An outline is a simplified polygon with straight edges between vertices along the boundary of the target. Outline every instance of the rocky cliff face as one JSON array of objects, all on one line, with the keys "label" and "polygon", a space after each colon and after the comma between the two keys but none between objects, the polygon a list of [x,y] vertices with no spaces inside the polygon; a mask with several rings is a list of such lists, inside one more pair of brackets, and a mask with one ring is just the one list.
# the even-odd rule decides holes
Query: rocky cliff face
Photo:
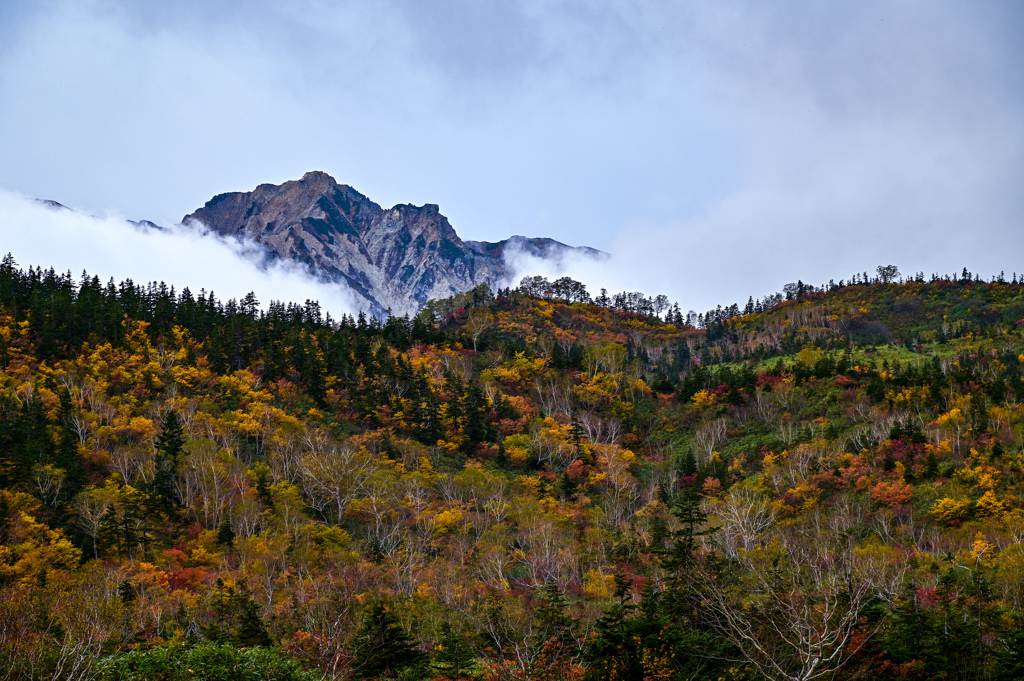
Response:
[{"label": "rocky cliff face", "polygon": [[386,210],[349,186],[340,184],[324,172],[309,172],[299,180],[276,185],[264,184],[251,191],[217,195],[182,222],[198,221],[217,234],[254,240],[265,247],[270,257],[300,261],[325,280],[343,282],[367,301],[366,308],[377,315],[390,308],[393,314],[415,313],[428,299],[450,296],[485,282],[494,288],[511,284],[510,254],[521,252],[544,258],[559,258],[569,253],[601,258],[602,252],[587,248],[573,248],[550,239],[530,239],[518,236],[497,243],[462,241],[436,205],[415,206],[402,204]]}]

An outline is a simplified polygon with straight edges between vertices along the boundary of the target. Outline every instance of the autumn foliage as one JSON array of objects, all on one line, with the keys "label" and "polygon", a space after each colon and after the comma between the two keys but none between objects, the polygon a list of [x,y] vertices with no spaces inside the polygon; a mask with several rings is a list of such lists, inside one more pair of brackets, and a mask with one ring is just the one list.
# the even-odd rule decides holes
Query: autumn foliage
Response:
[{"label": "autumn foliage", "polygon": [[566,283],[563,300],[546,289],[475,291],[432,304],[416,319],[329,318],[316,303],[260,306],[253,297],[221,303],[213,295],[20,269],[7,257],[0,267],[0,661],[7,678],[102,679],[179,678],[184,668],[213,678],[350,679],[653,679],[1020,678],[1024,581],[1024,405],[1024,296],[1019,284],[950,279],[860,283],[799,292],[747,310],[685,318],[656,304],[625,308]]}]

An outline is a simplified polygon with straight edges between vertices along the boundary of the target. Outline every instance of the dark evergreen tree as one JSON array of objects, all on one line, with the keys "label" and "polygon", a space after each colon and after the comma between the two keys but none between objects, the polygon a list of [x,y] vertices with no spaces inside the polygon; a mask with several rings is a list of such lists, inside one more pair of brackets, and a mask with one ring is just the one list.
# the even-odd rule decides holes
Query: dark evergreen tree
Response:
[{"label": "dark evergreen tree", "polygon": [[[903,598],[899,599],[891,611],[877,643],[881,670],[894,670],[890,676],[908,678],[898,670],[912,670],[914,679],[967,679],[986,678],[993,663],[993,645],[1001,643],[996,637],[1003,620],[1001,611],[993,599],[989,579],[984,568],[969,569],[952,566],[940,575],[937,588],[928,591],[928,604],[923,603],[918,591],[913,584],[909,585]],[[997,665],[1019,663],[1020,656],[996,654]]]},{"label": "dark evergreen tree", "polygon": [[574,622],[567,612],[567,601],[555,582],[549,580],[542,588],[541,599],[536,611],[539,627],[538,635],[543,641],[555,637],[563,637],[569,634]]},{"label": "dark evergreen tree", "polygon": [[405,671],[411,671],[415,674],[419,670],[426,670],[430,656],[418,648],[418,643],[404,628],[390,603],[378,599],[371,602],[367,608],[360,628],[353,642],[354,658],[352,668],[356,679],[370,679]]},{"label": "dark evergreen tree", "polygon": [[259,607],[252,599],[244,579],[239,582],[237,591],[232,587],[225,586],[223,580],[218,578],[213,602],[214,618],[213,622],[203,630],[203,636],[214,643],[230,643],[240,647],[252,647],[256,646],[269,647],[273,643],[259,614]]},{"label": "dark evergreen tree", "polygon": [[228,519],[226,517],[219,527],[217,532],[216,543],[218,546],[229,547],[233,546],[235,537],[236,536]]},{"label": "dark evergreen tree", "polygon": [[483,391],[475,381],[467,387],[462,407],[464,418],[463,434],[465,435],[464,450],[467,456],[474,453],[476,444],[490,439],[491,435],[486,419],[489,409],[489,404]]},{"label": "dark evergreen tree", "polygon": [[257,498],[264,504],[269,507],[273,505],[273,497],[270,488],[270,470],[264,463],[259,463],[254,467],[255,479],[255,490]]},{"label": "dark evergreen tree", "polygon": [[696,456],[692,450],[688,449],[683,455],[680,464],[680,471],[683,475],[688,476],[696,474],[697,468]]},{"label": "dark evergreen tree", "polygon": [[543,586],[540,600],[535,612],[537,628],[532,641],[535,650],[544,652],[541,658],[548,669],[558,669],[564,660],[578,656],[579,652],[574,644],[574,633],[578,623],[568,614],[568,604],[563,593],[555,582],[549,581]]},{"label": "dark evergreen tree", "polygon": [[438,649],[434,656],[433,665],[444,679],[462,679],[469,676],[475,661],[475,655],[472,648],[463,636],[454,630],[449,622],[445,622],[441,628],[441,636]]},{"label": "dark evergreen tree", "polygon": [[1024,678],[1024,619],[1019,615],[1014,620],[1009,630],[1004,633],[996,644],[994,655],[994,663],[992,671],[992,681],[1018,681]]},{"label": "dark evergreen tree", "polygon": [[129,605],[136,600],[138,595],[134,586],[128,581],[128,580],[124,580],[117,586],[117,593],[123,605]]},{"label": "dark evergreen tree", "polygon": [[606,679],[622,679],[622,681],[644,681],[646,673],[640,658],[644,648],[643,637],[640,638],[641,644],[637,644],[638,633],[634,618],[635,605],[631,602],[630,579],[624,575],[616,574],[614,595],[616,602],[602,613],[594,625],[594,636],[589,640],[584,656],[587,666],[587,679],[602,681]]},{"label": "dark evergreen tree", "polygon": [[75,409],[69,391],[65,389],[60,393],[58,415],[57,447],[54,456],[54,465],[65,471],[65,481],[60,500],[72,498],[81,488],[85,482],[85,473],[81,458],[78,454],[78,438],[71,426],[71,420]]},{"label": "dark evergreen tree", "polygon": [[558,489],[560,494],[563,499],[570,500],[575,494],[579,485],[569,476],[567,471],[563,471],[558,480]]},{"label": "dark evergreen tree", "polygon": [[170,410],[165,417],[156,445],[155,469],[152,487],[153,494],[160,500],[166,510],[170,511],[176,508],[177,504],[175,485],[179,469],[179,459],[185,440],[183,427],[174,410]]}]

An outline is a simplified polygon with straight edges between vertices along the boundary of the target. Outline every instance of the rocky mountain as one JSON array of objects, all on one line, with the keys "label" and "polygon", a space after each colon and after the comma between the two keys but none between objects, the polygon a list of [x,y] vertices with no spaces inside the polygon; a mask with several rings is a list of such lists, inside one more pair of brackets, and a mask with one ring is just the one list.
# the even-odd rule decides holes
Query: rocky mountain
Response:
[{"label": "rocky mountain", "polygon": [[574,248],[551,239],[516,236],[496,243],[463,241],[434,204],[419,206],[400,204],[386,210],[348,185],[339,184],[329,174],[316,171],[280,185],[262,184],[252,191],[220,194],[183,219],[183,223],[199,222],[216,234],[253,240],[266,248],[269,257],[300,261],[325,280],[343,282],[367,301],[367,310],[379,314],[389,309],[395,314],[413,313],[431,298],[447,297],[485,282],[494,287],[509,285],[514,274],[512,261],[519,253],[556,261],[570,254],[599,258],[606,254],[591,248]]}]

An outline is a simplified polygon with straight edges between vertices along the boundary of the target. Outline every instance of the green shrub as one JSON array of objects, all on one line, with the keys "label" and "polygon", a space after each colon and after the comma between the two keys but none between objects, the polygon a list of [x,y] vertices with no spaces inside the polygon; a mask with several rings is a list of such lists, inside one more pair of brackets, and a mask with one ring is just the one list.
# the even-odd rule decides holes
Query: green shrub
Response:
[{"label": "green shrub", "polygon": [[312,681],[317,677],[302,670],[300,666],[279,650],[263,648],[239,648],[224,644],[202,644],[193,646],[182,645],[134,651],[106,658],[99,667],[101,681]]}]

